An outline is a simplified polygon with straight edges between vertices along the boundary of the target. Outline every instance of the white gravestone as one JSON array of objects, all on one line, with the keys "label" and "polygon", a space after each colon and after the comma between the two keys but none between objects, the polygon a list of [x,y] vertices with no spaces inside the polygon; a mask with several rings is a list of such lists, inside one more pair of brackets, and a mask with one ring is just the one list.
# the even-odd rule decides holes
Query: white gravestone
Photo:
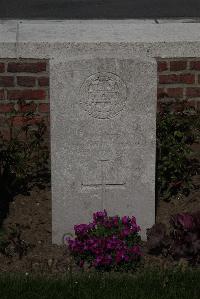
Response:
[{"label": "white gravestone", "polygon": [[52,178],[52,215],[53,243],[61,244],[63,240],[63,235],[69,232],[73,233],[74,224],[87,223],[92,219],[93,212],[106,209],[110,215],[134,215],[141,228],[141,238],[146,239],[146,229],[152,226],[155,221],[155,168],[156,146],[156,63],[151,60],[142,60],[123,57],[117,58],[95,57],[81,60],[61,61],[52,61],[50,65],[51,132]]},{"label": "white gravestone", "polygon": [[156,24],[151,20],[80,20],[50,21],[5,20],[0,23],[0,58],[23,58],[48,59],[50,66],[51,141],[52,181],[52,213],[53,243],[61,244],[63,234],[73,230],[74,224],[88,222],[92,217],[92,213],[105,207],[111,215],[135,215],[142,230],[142,238],[146,237],[146,228],[151,226],[155,220],[155,202],[154,197],[156,142],[156,105],[157,93],[156,89],[157,81],[156,58],[171,58],[200,57],[200,23],[177,23],[173,21],[162,21],[163,24]]}]

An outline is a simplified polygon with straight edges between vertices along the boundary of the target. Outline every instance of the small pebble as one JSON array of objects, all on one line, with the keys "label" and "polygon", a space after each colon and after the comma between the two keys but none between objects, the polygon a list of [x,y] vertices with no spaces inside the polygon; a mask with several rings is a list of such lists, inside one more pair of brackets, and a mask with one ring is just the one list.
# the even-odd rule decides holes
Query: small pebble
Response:
[{"label": "small pebble", "polygon": [[48,266],[51,267],[53,262],[52,258],[51,260],[50,258],[48,261]]}]

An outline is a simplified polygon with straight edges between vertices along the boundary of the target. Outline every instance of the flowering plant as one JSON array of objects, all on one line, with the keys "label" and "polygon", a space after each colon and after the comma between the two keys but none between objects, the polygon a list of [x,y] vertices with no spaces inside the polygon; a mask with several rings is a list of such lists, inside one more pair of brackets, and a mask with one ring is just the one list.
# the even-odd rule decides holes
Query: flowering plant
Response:
[{"label": "flowering plant", "polygon": [[103,211],[99,211],[93,214],[93,221],[88,224],[83,224],[75,225],[74,228],[76,237],[73,239],[65,236],[64,239],[68,244],[69,251],[75,259],[76,263],[81,267],[88,263],[89,268],[93,267],[97,270],[108,271],[112,269],[117,271],[122,269],[127,270],[132,269],[139,263],[142,253],[139,244],[141,239],[138,233],[141,228],[137,225],[135,217],[131,218],[127,216],[122,217],[116,216],[111,217],[107,215],[106,209]]},{"label": "flowering plant", "polygon": [[173,259],[178,260],[185,258],[191,265],[200,264],[200,211],[192,213],[179,213],[171,216],[170,222],[170,227],[169,234],[167,234],[166,226],[161,223],[154,224],[151,229],[147,229],[147,246],[149,253],[156,254],[170,255]]}]

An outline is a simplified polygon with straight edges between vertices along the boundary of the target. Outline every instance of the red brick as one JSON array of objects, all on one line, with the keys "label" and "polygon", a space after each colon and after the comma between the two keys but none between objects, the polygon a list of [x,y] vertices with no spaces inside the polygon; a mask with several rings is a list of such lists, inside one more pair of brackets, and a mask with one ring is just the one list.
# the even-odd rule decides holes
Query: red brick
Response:
[{"label": "red brick", "polygon": [[29,119],[27,122],[28,124],[32,124],[33,125],[38,123],[42,121],[43,118],[40,116],[34,116],[34,117]]},{"label": "red brick", "polygon": [[4,100],[5,98],[4,90],[0,90],[0,100]]},{"label": "red brick", "polygon": [[17,83],[19,86],[30,87],[34,87],[36,82],[36,78],[35,77],[21,76],[19,77],[17,77]]},{"label": "red brick", "polygon": [[158,72],[162,72],[168,70],[167,63],[166,61],[158,61],[157,68]]},{"label": "red brick", "polygon": [[41,72],[46,71],[46,63],[44,62],[27,63],[21,62],[22,63],[17,63],[11,62],[12,63],[8,63],[8,67],[7,71],[9,72],[13,72],[15,73],[20,72],[37,73]]},{"label": "red brick", "polygon": [[49,113],[50,108],[49,105],[50,104],[42,103],[40,105],[39,103],[38,111],[42,113]]},{"label": "red brick", "polygon": [[191,97],[200,97],[200,87],[190,87],[192,88],[187,88],[186,91],[186,96]]},{"label": "red brick", "polygon": [[21,116],[15,116],[10,118],[10,122],[15,126],[20,126],[24,125],[26,121],[25,117]]},{"label": "red brick", "polygon": [[19,104],[20,108],[20,112],[24,113],[29,112],[35,112],[36,110],[37,105],[34,103],[29,103],[25,104]]},{"label": "red brick", "polygon": [[6,113],[14,111],[13,110],[13,105],[11,104],[0,104],[0,112],[2,113]]},{"label": "red brick", "polygon": [[44,90],[11,90],[13,91],[8,91],[8,99],[11,100],[44,100],[46,97],[46,91]]},{"label": "red brick", "polygon": [[195,75],[193,74],[181,74],[180,77],[180,83],[190,84],[194,84],[195,82]]},{"label": "red brick", "polygon": [[193,74],[182,74],[178,75],[174,74],[169,74],[171,75],[160,75],[159,78],[159,83],[162,84],[182,84],[180,83],[187,84],[191,84],[195,83],[195,75]]},{"label": "red brick", "polygon": [[43,119],[39,116],[34,116],[33,118],[29,118],[22,116],[15,116],[10,119],[11,120],[13,125],[16,126],[20,126],[30,124],[34,125],[35,124],[41,121]]},{"label": "red brick", "polygon": [[0,73],[6,72],[5,71],[5,64],[4,63],[0,63]]},{"label": "red brick", "polygon": [[177,83],[178,79],[178,76],[175,74],[171,74],[169,75],[159,75],[159,83],[162,84],[172,84]]},{"label": "red brick", "polygon": [[14,85],[14,77],[12,76],[0,76],[0,87],[13,87]]},{"label": "red brick", "polygon": [[176,61],[170,61],[170,71],[178,71],[185,70],[187,67],[187,61],[181,61],[183,60],[179,61],[180,60]]},{"label": "red brick", "polygon": [[174,98],[179,97],[183,97],[183,88],[168,88],[167,91],[168,96]]},{"label": "red brick", "polygon": [[200,70],[200,61],[191,61],[190,64],[190,69],[193,70]]},{"label": "red brick", "polygon": [[49,78],[47,77],[40,77],[39,79],[38,77],[38,82],[39,86],[49,86]]}]

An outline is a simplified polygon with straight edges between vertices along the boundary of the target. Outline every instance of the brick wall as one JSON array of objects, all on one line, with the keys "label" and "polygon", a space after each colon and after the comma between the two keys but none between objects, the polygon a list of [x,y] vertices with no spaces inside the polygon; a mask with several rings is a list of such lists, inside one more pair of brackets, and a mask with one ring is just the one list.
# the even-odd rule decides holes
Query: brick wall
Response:
[{"label": "brick wall", "polygon": [[[6,120],[10,119],[11,116],[16,129],[22,125],[26,120],[23,115],[27,112],[35,112],[35,117],[32,121],[33,123],[44,118],[49,129],[49,74],[48,61],[44,60],[22,59],[18,60],[10,59],[0,59],[0,129],[4,136],[9,137],[9,131]],[[181,99],[181,101],[186,101],[184,105],[190,107],[198,112],[200,111],[200,59],[194,58],[190,58],[186,59],[158,59],[158,110],[162,109],[160,103],[168,100],[173,101],[174,98]],[[183,105],[174,104],[173,109],[176,111],[183,109]],[[17,104],[19,99],[23,101],[21,104]],[[13,115],[13,111],[17,111],[17,115]]]},{"label": "brick wall", "polygon": [[15,129],[26,123],[27,119],[24,113],[34,112],[35,116],[31,121],[33,123],[39,121],[43,118],[49,129],[49,78],[48,61],[42,60],[32,60],[28,59],[24,60],[12,60],[0,59],[0,130],[4,136],[9,138],[10,130],[9,132],[8,121],[12,119]]},{"label": "brick wall", "polygon": [[198,114],[200,111],[200,59],[196,58],[188,58],[186,59],[159,59],[158,62],[158,110],[162,109],[161,108],[160,103],[167,101],[165,100],[173,101],[173,99],[179,99],[182,103],[178,104],[174,104],[172,107],[173,111],[178,111],[184,108],[189,108],[195,110]]}]

